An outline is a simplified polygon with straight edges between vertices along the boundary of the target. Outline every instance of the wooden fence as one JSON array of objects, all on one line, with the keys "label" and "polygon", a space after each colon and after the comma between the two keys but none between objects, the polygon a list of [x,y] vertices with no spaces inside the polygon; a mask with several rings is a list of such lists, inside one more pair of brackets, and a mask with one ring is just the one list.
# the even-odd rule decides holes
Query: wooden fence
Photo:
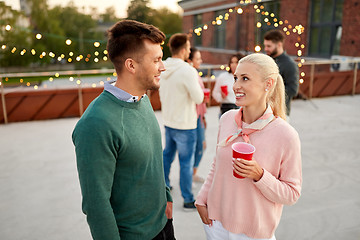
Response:
[{"label": "wooden fence", "polygon": [[[94,99],[103,91],[103,87],[85,87],[80,84],[76,87],[52,89],[42,88],[36,89],[28,87],[22,88],[5,88],[2,79],[12,74],[0,75],[0,87],[1,92],[0,105],[0,124],[3,123],[23,121],[40,120],[61,118],[74,117],[80,117],[91,101]],[[306,74],[303,78],[304,82],[300,86],[300,92],[308,98],[344,95],[352,95],[360,93],[360,73],[357,68],[357,63],[353,71],[337,72],[315,72],[315,65],[322,64],[329,64],[329,62],[308,62],[306,64],[308,69]],[[157,110],[161,109],[161,105],[158,91],[149,91],[148,93],[153,109]],[[82,74],[111,72],[114,70],[88,70],[90,71],[64,72],[60,75],[67,75],[72,74],[80,76]],[[214,80],[205,82],[206,87],[212,89],[214,85]],[[211,79],[210,76],[211,69],[219,69],[219,65],[209,67],[207,79]],[[210,105],[218,105],[215,100],[211,98]],[[51,77],[55,73],[42,73]],[[16,74],[23,76],[25,74]]]}]

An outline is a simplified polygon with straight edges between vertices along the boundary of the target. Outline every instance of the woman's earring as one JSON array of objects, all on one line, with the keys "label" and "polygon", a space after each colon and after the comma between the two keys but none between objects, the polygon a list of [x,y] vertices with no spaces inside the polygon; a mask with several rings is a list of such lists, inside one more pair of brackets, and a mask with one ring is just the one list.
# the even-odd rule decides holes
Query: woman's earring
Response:
[{"label": "woman's earring", "polygon": [[266,87],[265,91],[267,92],[268,90]]}]

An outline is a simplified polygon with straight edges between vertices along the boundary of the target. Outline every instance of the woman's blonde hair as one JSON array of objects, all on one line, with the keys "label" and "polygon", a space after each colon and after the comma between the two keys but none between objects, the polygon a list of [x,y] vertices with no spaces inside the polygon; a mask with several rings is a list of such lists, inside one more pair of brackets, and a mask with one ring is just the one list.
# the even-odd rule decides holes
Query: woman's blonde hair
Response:
[{"label": "woman's blonde hair", "polygon": [[239,64],[242,63],[247,62],[255,64],[257,66],[256,68],[263,78],[264,82],[270,78],[274,79],[274,83],[270,89],[269,88],[266,101],[271,107],[275,116],[282,118],[286,121],[286,117],[285,108],[286,110],[285,101],[285,89],[283,79],[279,73],[279,69],[276,63],[270,56],[260,53],[255,53],[247,56],[239,60]]}]

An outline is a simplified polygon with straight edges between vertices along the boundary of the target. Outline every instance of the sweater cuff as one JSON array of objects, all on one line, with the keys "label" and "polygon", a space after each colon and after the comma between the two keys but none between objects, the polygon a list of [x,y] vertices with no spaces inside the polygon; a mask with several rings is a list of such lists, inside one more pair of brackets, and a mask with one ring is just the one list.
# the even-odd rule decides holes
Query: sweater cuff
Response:
[{"label": "sweater cuff", "polygon": [[259,181],[255,182],[254,180],[254,184],[260,189],[264,188],[266,186],[270,186],[273,181],[274,177],[271,173],[264,169],[263,170],[263,175],[262,177]]},{"label": "sweater cuff", "polygon": [[166,186],[166,194],[167,202],[173,202],[173,200],[170,192],[170,188]]}]

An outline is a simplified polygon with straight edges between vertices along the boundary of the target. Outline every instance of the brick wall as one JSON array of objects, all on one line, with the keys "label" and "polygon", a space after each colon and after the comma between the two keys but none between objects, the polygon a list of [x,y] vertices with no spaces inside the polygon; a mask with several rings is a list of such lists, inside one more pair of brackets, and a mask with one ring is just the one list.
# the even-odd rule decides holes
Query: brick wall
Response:
[{"label": "brick wall", "polygon": [[[296,56],[299,48],[295,47],[295,42],[306,45],[302,50],[303,56],[307,56],[310,27],[311,0],[296,1],[292,0],[282,0],[280,10],[280,20],[284,21],[287,20],[287,24],[282,25],[281,29],[290,25],[293,27],[300,24],[305,28],[304,32],[299,38],[298,34],[291,33],[286,39],[285,46],[286,51],[291,55]],[[240,15],[234,12],[230,16],[227,25],[226,49],[231,49],[235,50],[238,45],[240,51],[253,52],[256,44],[262,44],[262,39],[257,43],[255,37],[256,30],[255,13],[253,5],[243,6],[244,13]],[[340,50],[340,55],[353,56],[360,56],[360,0],[344,0],[342,26],[343,26]],[[208,23],[209,29],[202,32],[202,39],[203,47],[213,47],[214,28],[211,22],[216,17],[214,12],[203,13],[203,23]],[[217,53],[206,51],[202,51],[203,59],[205,63],[218,64],[226,63],[231,54],[223,53]],[[192,22],[193,16],[184,16],[184,32],[188,32],[193,27]],[[203,8],[226,4],[234,1],[222,1],[219,3],[203,6]],[[239,34],[238,39],[239,43],[236,43],[236,33]],[[196,9],[185,10],[191,11]],[[236,21],[239,21],[238,26]]]},{"label": "brick wall", "polygon": [[351,56],[355,56],[360,57],[360,4],[360,0],[344,0],[343,11],[342,32],[342,36],[340,50],[340,55]]},{"label": "brick wall", "polygon": [[293,29],[295,26],[300,24],[305,27],[305,33],[301,34],[300,39],[298,34],[291,33],[286,39],[284,48],[285,48],[288,54],[293,55],[297,55],[297,48],[295,47],[295,43],[298,42],[305,45],[305,48],[302,53],[306,53],[307,49],[307,37],[309,21],[310,11],[310,0],[297,1],[289,0],[282,0],[281,3],[280,12],[281,20],[283,21],[287,20],[289,24],[282,25],[287,27],[291,25]]}]

